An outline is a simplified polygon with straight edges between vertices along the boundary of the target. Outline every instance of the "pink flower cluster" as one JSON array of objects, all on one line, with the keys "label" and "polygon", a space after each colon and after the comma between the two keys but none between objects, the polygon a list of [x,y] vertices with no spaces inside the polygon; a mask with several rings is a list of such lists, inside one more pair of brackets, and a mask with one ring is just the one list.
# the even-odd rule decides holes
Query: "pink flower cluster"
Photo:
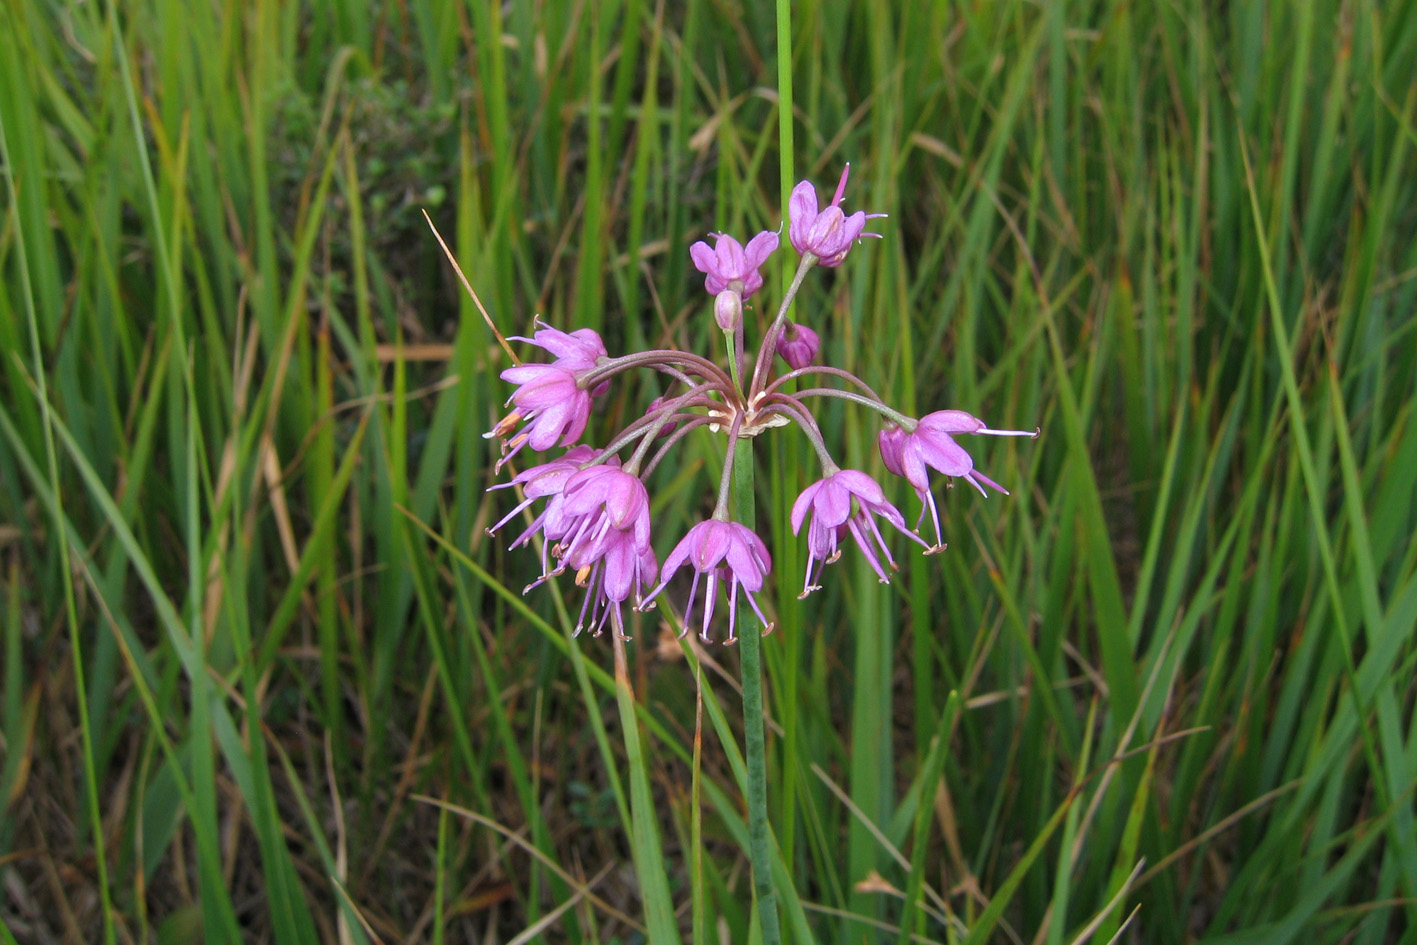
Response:
[{"label": "pink flower cluster", "polygon": [[[736,443],[780,426],[794,425],[806,436],[821,460],[823,475],[799,494],[789,516],[795,535],[806,525],[808,558],[802,598],[818,588],[823,569],[840,558],[844,540],[852,541],[883,584],[898,567],[879,523],[883,522],[932,554],[946,547],[928,471],[965,479],[987,496],[985,486],[1008,493],[978,470],[957,437],[964,435],[1036,436],[1038,431],[996,430],[962,410],[940,410],[915,419],[888,406],[863,382],[839,368],[817,364],[822,345],[818,332],[787,317],[805,274],[815,266],[839,267],[862,236],[867,220],[885,215],[841,210],[849,169],[844,169],[832,202],[820,210],[815,189],[805,180],[793,190],[789,203],[788,239],[801,257],[797,272],[763,338],[750,374],[744,369],[744,302],[765,285],[760,270],[780,244],[777,232],[761,231],[744,245],[728,234],[712,234],[715,243],[695,242],[689,252],[713,300],[713,316],[739,362],[728,368],[695,353],[663,349],[611,358],[598,334],[587,328],[568,333],[541,325],[527,341],[554,356],[552,362],[511,367],[500,376],[517,386],[507,403],[513,408],[488,434],[504,442],[498,469],[527,446],[536,451],[569,446],[563,455],[526,469],[496,488],[519,487],[522,499],[489,533],[544,502],[529,526],[510,545],[514,548],[540,539],[542,574],[528,589],[569,569],[586,592],[576,629],[600,633],[607,622],[624,635],[624,603],[646,611],[687,564],[692,574],[681,637],[703,588],[700,634],[707,642],[721,586],[728,601],[727,643],[734,641],[740,594],[768,632],[773,626],[758,598],[772,567],[767,545],[749,526],[731,519],[728,503]],[[646,479],[681,438],[700,428],[728,436],[726,456],[713,515],[690,528],[660,565],[651,546],[652,525]],[[905,479],[922,502],[914,531],[870,474],[835,464],[807,397],[833,395],[875,411],[884,419],[878,447],[886,470]],[[668,388],[600,450],[581,443],[594,404],[617,375],[636,368],[651,368],[668,377]],[[845,385],[790,392],[786,384],[814,374],[836,379]],[[928,511],[934,527],[934,545],[917,534]],[[781,357],[790,370],[773,378],[774,357]]]}]

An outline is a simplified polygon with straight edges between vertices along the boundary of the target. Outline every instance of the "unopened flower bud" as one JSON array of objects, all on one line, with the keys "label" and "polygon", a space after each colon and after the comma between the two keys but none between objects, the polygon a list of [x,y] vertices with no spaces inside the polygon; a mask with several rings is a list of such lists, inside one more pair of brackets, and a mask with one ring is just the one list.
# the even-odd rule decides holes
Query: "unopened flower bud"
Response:
[{"label": "unopened flower bud", "polygon": [[[667,399],[663,394],[652,401],[646,411],[647,416],[653,415],[660,411],[666,404]],[[668,435],[674,431],[678,425],[677,421],[672,421],[667,423],[659,429],[658,437],[663,437]]]},{"label": "unopened flower bud", "polygon": [[820,338],[814,330],[788,321],[777,342],[777,353],[796,371],[808,366],[815,361],[820,347]]},{"label": "unopened flower bud", "polygon": [[732,289],[725,289],[716,295],[714,307],[715,320],[722,331],[726,332],[735,332],[741,323],[742,315],[742,299],[739,293]]}]

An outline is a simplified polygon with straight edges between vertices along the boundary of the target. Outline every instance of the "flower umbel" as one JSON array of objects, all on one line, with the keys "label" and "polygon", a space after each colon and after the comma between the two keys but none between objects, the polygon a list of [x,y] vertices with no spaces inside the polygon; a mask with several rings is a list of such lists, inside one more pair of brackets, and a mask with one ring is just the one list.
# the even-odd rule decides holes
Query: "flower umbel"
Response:
[{"label": "flower umbel", "polygon": [[[568,333],[540,325],[529,342],[553,355],[551,363],[522,365],[503,371],[502,378],[518,385],[508,402],[515,407],[490,433],[505,439],[499,468],[524,448],[574,447],[561,456],[516,475],[523,499],[492,528],[494,532],[542,498],[547,504],[513,546],[541,539],[542,574],[532,586],[570,569],[585,595],[573,635],[589,627],[596,636],[611,622],[617,699],[632,760],[639,727],[626,656],[624,603],[646,612],[686,564],[693,570],[678,637],[686,637],[691,619],[708,643],[722,584],[729,609],[725,644],[737,642],[740,594],[767,634],[774,628],[758,598],[772,569],[769,549],[753,528],[754,438],[783,427],[796,427],[813,448],[823,471],[797,498],[789,515],[795,535],[807,524],[808,559],[801,598],[816,589],[826,566],[840,558],[842,540],[852,538],[877,577],[886,584],[897,565],[877,520],[881,519],[931,552],[945,548],[927,470],[963,477],[981,491],[1003,488],[974,469],[973,460],[953,438],[962,434],[1027,435],[1019,431],[992,430],[963,410],[941,410],[916,420],[888,405],[867,383],[842,368],[819,363],[820,339],[793,305],[807,276],[818,266],[839,267],[864,232],[867,220],[885,215],[842,210],[849,164],[829,205],[822,209],[811,181],[799,182],[789,198],[789,239],[802,257],[752,357],[744,336],[760,319],[746,317],[745,301],[765,285],[759,270],[780,242],[777,232],[762,231],[745,246],[723,233],[689,247],[693,265],[704,274],[712,316],[724,347],[726,366],[699,353],[666,348],[609,357],[599,336],[587,329]],[[748,828],[753,892],[764,943],[780,942],[769,837],[761,645],[758,632],[744,632],[739,655],[742,683]],[[651,504],[647,487],[659,465],[688,435],[702,433],[727,438],[709,450],[724,457],[712,516],[690,528],[659,566],[651,543]],[[861,470],[839,468],[811,405],[828,396],[883,418],[880,452],[886,468],[906,479],[923,501],[917,532],[928,507],[937,533],[933,547],[911,531],[876,479]],[[593,401],[620,375],[639,368],[653,370],[664,384],[645,412],[630,416],[601,450],[575,445],[586,430]],[[641,779],[630,800],[635,828],[656,816]],[[696,467],[687,463],[671,477],[676,495],[665,506],[681,505],[682,482]],[[699,335],[697,327],[684,331],[677,314],[663,325],[666,334]],[[623,394],[616,398],[616,416],[640,401]],[[636,843],[636,867],[646,867],[648,858]],[[855,339],[845,338],[834,348],[850,348]],[[730,506],[746,521],[731,520]],[[779,355],[791,370],[779,371]]]},{"label": "flower umbel", "polygon": [[[842,210],[850,166],[844,168],[831,203],[821,208],[812,182],[803,181],[791,192],[788,237],[803,258],[753,356],[745,347],[745,300],[764,288],[760,269],[781,242],[777,232],[761,231],[745,245],[721,232],[690,246],[690,256],[713,300],[711,316],[726,341],[727,367],[701,354],[669,348],[610,357],[600,336],[589,328],[566,332],[539,323],[527,342],[548,352],[550,362],[509,367],[501,377],[517,386],[507,403],[513,408],[488,435],[504,439],[499,468],[525,449],[569,448],[563,456],[529,467],[503,486],[521,486],[521,501],[488,531],[494,533],[542,499],[546,503],[511,547],[542,541],[540,583],[570,569],[586,594],[574,632],[589,628],[598,636],[607,621],[624,637],[624,603],[646,612],[684,565],[693,572],[681,635],[693,619],[708,642],[722,584],[730,607],[726,642],[736,641],[739,596],[743,593],[766,633],[773,627],[758,599],[771,569],[770,550],[749,524],[730,520],[734,457],[751,457],[750,440],[780,427],[794,426],[806,437],[821,462],[821,478],[804,488],[789,515],[795,535],[807,528],[808,559],[801,598],[818,589],[824,568],[839,559],[844,540],[854,541],[878,579],[886,583],[897,568],[881,520],[932,553],[945,549],[936,500],[930,490],[930,470],[1007,494],[1003,487],[975,469],[972,457],[955,439],[961,435],[1037,435],[1037,431],[994,430],[964,410],[939,410],[914,420],[890,406],[865,382],[844,370],[821,362],[821,337],[791,308],[807,275],[817,266],[838,267],[865,232],[866,221],[885,215]],[[693,526],[659,565],[651,543],[651,502],[647,485],[660,463],[688,436],[699,430],[728,438],[712,517]],[[913,532],[876,479],[864,471],[839,468],[811,405],[820,397],[834,397],[882,417],[879,450],[886,469],[908,481],[923,504]],[[631,418],[599,449],[577,444],[586,430],[593,404],[621,374],[648,367],[667,382],[642,413]],[[917,534],[927,512],[936,530],[933,546]]]}]

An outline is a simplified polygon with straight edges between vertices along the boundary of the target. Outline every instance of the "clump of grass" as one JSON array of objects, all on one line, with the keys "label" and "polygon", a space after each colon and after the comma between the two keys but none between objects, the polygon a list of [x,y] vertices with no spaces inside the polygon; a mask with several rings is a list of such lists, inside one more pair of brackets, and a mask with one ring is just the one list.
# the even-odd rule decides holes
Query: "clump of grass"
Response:
[{"label": "clump of grass", "polygon": [[[382,323],[387,335],[400,320],[411,331],[422,329],[436,336],[444,324],[421,326],[416,313],[434,311],[447,300],[441,282],[428,280],[424,211],[450,223],[446,198],[457,181],[457,166],[446,157],[456,151],[458,103],[471,97],[470,87],[458,88],[448,99],[430,99],[428,90],[401,79],[385,81],[365,76],[350,77],[311,92],[290,81],[278,94],[272,117],[269,148],[274,204],[283,211],[276,225],[287,233],[295,228],[308,178],[324,158],[334,128],[338,128],[354,160],[366,243],[362,248],[380,309],[399,315]],[[353,307],[353,236],[349,227],[349,199],[335,191],[320,251],[313,264],[313,275],[327,288],[327,303],[345,311]]]}]

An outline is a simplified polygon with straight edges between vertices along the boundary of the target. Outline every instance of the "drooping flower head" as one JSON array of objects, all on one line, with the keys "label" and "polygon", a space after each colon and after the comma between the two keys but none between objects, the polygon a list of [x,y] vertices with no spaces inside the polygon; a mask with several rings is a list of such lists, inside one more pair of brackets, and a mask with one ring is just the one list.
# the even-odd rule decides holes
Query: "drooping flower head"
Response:
[{"label": "drooping flower head", "polygon": [[1037,431],[995,430],[963,410],[941,410],[920,418],[915,429],[909,432],[897,426],[889,426],[880,433],[878,441],[883,462],[890,471],[904,477],[915,490],[923,504],[917,530],[928,509],[937,533],[937,550],[944,547],[937,509],[929,487],[929,467],[947,476],[965,478],[987,498],[986,485],[1007,496],[1008,491],[974,468],[972,457],[953,437],[960,434],[980,434],[1002,436],[1037,436]]},{"label": "drooping flower head", "polygon": [[576,374],[554,364],[526,364],[504,370],[500,375],[503,379],[520,385],[506,403],[515,407],[486,436],[505,436],[523,422],[529,424],[505,443],[503,456],[497,463],[498,469],[527,445],[538,451],[575,444],[585,430],[592,405],[592,395],[579,385]]},{"label": "drooping flower head", "polygon": [[809,555],[802,598],[821,587],[812,583],[814,565],[819,577],[825,565],[836,561],[840,557],[839,541],[848,534],[854,539],[882,583],[889,583],[889,576],[877,551],[892,571],[898,569],[873,516],[879,516],[901,532],[928,549],[923,540],[906,529],[903,516],[886,498],[880,485],[866,473],[854,470],[838,470],[809,486],[799,495],[791,510],[791,522],[794,534],[798,534],[808,514],[812,516],[808,531]]},{"label": "drooping flower head", "polygon": [[694,267],[706,275],[705,288],[713,296],[731,288],[745,300],[763,286],[763,279],[758,270],[779,245],[778,233],[763,231],[754,236],[745,247],[732,236],[720,233],[710,234],[716,241],[712,248],[704,241],[695,242],[689,249]]},{"label": "drooping flower head", "polygon": [[815,362],[820,348],[820,340],[818,334],[812,329],[789,320],[777,341],[776,350],[792,369],[799,370],[807,367]]},{"label": "drooping flower head", "polygon": [[607,618],[611,618],[616,632],[626,640],[621,604],[633,595],[638,602],[643,596],[644,590],[656,580],[659,565],[651,547],[636,553],[631,542],[620,540],[610,543],[602,559],[577,571],[576,583],[587,590],[573,635],[577,635],[589,626],[593,636],[600,636]]},{"label": "drooping flower head", "polygon": [[867,219],[886,216],[878,213],[868,214],[858,211],[848,216],[840,209],[849,173],[849,163],[844,169],[831,204],[819,211],[817,194],[810,181],[803,180],[792,191],[789,201],[789,239],[800,254],[811,253],[817,257],[819,266],[834,267],[840,265],[857,239],[864,237],[875,237],[879,238],[880,234],[863,232]]},{"label": "drooping flower head", "polygon": [[610,543],[627,540],[639,551],[649,547],[651,526],[648,493],[638,477],[619,468],[606,464],[583,469],[571,476],[565,485],[561,513],[565,518],[564,528],[559,538],[558,553],[570,567],[578,570],[603,558]]},{"label": "drooping flower head", "polygon": [[557,534],[553,554],[576,573],[576,583],[588,589],[575,632],[579,633],[588,624],[598,636],[606,618],[634,593],[638,599],[646,585],[654,580],[657,564],[650,543],[651,526],[648,493],[638,477],[612,465],[597,465],[576,472],[566,482],[553,527]]},{"label": "drooping flower head", "polygon": [[551,534],[546,534],[547,541],[541,548],[541,580],[550,577],[550,544],[561,537],[556,525],[561,518],[558,508],[567,482],[581,469],[581,465],[595,458],[595,449],[582,445],[569,449],[561,458],[522,470],[509,482],[498,483],[486,490],[509,489],[513,486],[522,486],[523,499],[494,526],[487,528],[487,534],[496,534],[501,528],[538,499],[548,499],[547,505],[530,525],[510,546],[515,548],[528,543],[538,531],[544,532],[550,522]]},{"label": "drooping flower head", "polygon": [[526,446],[538,451],[575,444],[585,430],[594,398],[606,392],[609,383],[600,383],[587,392],[581,378],[608,354],[600,337],[593,329],[580,329],[569,334],[543,325],[529,338],[518,336],[512,338],[541,347],[557,357],[550,363],[524,364],[501,371],[501,378],[519,385],[506,403],[515,407],[486,436],[505,437],[524,422],[529,424],[504,444],[504,454],[497,464],[498,469]]},{"label": "drooping flower head", "polygon": [[774,626],[763,614],[754,596],[763,586],[764,580],[771,568],[771,559],[764,543],[753,531],[740,523],[711,519],[694,526],[665,559],[658,584],[645,599],[642,610],[661,592],[681,566],[688,562],[695,572],[685,613],[685,621],[680,636],[688,631],[688,615],[692,612],[701,577],[707,579],[700,635],[705,642],[709,642],[708,629],[716,604],[718,583],[728,583],[729,630],[726,642],[734,642],[739,586],[746,590],[750,604],[767,632]]}]

